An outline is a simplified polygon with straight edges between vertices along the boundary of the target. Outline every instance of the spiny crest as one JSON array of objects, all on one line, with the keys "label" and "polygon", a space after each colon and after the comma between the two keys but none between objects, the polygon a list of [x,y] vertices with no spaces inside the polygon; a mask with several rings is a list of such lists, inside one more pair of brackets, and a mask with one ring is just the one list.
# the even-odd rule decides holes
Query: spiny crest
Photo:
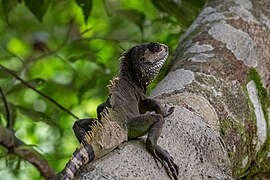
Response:
[{"label": "spiny crest", "polygon": [[114,88],[115,88],[116,84],[119,79],[119,77],[117,76],[115,77],[111,80],[110,81],[109,85],[107,86],[109,90],[110,93]]},{"label": "spiny crest", "polygon": [[122,64],[123,61],[128,60],[127,56],[129,56],[129,55],[136,46],[127,50],[122,53],[119,59],[120,63]]},{"label": "spiny crest", "polygon": [[88,144],[91,143],[92,139],[96,136],[103,127],[103,125],[102,124],[109,120],[110,120],[108,116],[109,113],[111,109],[109,108],[105,108],[101,113],[101,120],[99,120],[101,121],[97,120],[96,119],[94,124],[90,126],[91,130],[86,132],[88,133],[85,136],[85,138],[83,142],[84,143]]},{"label": "spiny crest", "polygon": [[130,50],[126,50],[128,51],[123,52],[120,57],[119,60],[121,62],[126,58],[127,52]]},{"label": "spiny crest", "polygon": [[130,59],[130,54],[134,48],[131,48],[121,54],[121,57],[119,59],[120,63],[119,68],[120,66],[119,71],[120,74],[124,72],[129,71],[127,68],[128,65],[129,67],[130,61],[129,63]]}]

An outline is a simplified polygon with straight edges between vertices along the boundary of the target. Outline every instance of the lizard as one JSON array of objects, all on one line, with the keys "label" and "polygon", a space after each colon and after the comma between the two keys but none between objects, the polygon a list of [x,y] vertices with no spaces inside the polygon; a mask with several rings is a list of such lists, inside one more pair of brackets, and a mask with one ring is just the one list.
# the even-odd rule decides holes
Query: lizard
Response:
[{"label": "lizard", "polygon": [[[164,118],[171,114],[174,110],[174,107],[167,108],[157,101],[153,99],[147,98],[145,94],[148,86],[156,77],[167,58],[169,53],[169,49],[166,45],[156,42],[151,42],[138,45],[124,52],[120,58],[120,63],[119,74],[110,81],[109,90],[109,95],[108,100],[97,107],[98,118],[88,118],[75,121],[73,128],[76,137],[79,141],[80,145],[75,151],[63,170],[57,175],[64,179],[72,179],[78,169],[84,165],[93,161],[110,152],[124,142],[131,139],[135,139],[148,133],[145,143],[147,149],[152,155],[156,159],[166,166],[170,177],[178,180],[179,168],[174,162],[168,151],[164,149],[157,144],[158,139],[161,133],[164,122]],[[145,113],[148,111],[156,113]]]}]

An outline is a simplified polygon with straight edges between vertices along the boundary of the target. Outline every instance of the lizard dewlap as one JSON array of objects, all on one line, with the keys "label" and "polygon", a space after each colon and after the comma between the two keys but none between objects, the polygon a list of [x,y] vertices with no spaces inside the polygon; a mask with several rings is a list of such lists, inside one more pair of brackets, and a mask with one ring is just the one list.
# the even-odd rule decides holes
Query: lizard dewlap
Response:
[{"label": "lizard dewlap", "polygon": [[[76,149],[71,158],[62,172],[55,176],[54,179],[72,179],[79,168],[88,163],[92,162],[96,159],[108,153],[124,142],[144,135],[148,133],[146,143],[146,147],[155,159],[167,164],[169,175],[176,179],[179,172],[178,166],[174,162],[168,151],[157,145],[157,141],[160,135],[164,122],[164,118],[172,113],[174,109],[173,107],[168,109],[164,107],[157,101],[146,97],[145,93],[149,84],[154,80],[168,56],[168,47],[162,43],[152,42],[135,46],[124,53],[120,58],[120,68],[119,75],[112,79],[109,86],[109,95],[106,101],[97,107],[98,119],[91,118],[83,119],[76,121],[73,127],[76,136],[80,143],[80,147]],[[156,113],[145,113],[148,111],[153,111]]]}]

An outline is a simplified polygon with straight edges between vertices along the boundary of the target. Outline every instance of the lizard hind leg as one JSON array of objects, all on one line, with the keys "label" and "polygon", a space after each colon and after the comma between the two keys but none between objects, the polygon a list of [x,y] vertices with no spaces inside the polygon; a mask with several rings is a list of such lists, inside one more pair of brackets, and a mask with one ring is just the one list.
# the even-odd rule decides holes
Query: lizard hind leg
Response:
[{"label": "lizard hind leg", "polygon": [[177,177],[179,173],[179,167],[174,163],[173,159],[170,155],[168,151],[157,145],[157,141],[160,135],[164,121],[163,117],[161,116],[159,120],[154,124],[153,124],[148,133],[148,136],[146,140],[146,147],[150,152],[153,156],[155,158],[159,160],[163,165],[165,164],[168,169],[169,167],[169,171],[175,180],[179,179]]}]

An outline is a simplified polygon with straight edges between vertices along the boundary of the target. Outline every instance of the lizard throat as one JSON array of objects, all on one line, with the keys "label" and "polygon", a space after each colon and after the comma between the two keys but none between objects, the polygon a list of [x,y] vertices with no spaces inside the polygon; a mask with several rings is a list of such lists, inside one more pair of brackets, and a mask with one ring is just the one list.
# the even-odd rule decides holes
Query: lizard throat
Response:
[{"label": "lizard throat", "polygon": [[165,62],[168,56],[168,54],[167,54],[160,60],[156,61],[156,63],[150,64],[143,64],[145,65],[141,66],[140,71],[140,76],[139,80],[140,82],[144,82],[147,86],[155,79],[161,68]]}]

